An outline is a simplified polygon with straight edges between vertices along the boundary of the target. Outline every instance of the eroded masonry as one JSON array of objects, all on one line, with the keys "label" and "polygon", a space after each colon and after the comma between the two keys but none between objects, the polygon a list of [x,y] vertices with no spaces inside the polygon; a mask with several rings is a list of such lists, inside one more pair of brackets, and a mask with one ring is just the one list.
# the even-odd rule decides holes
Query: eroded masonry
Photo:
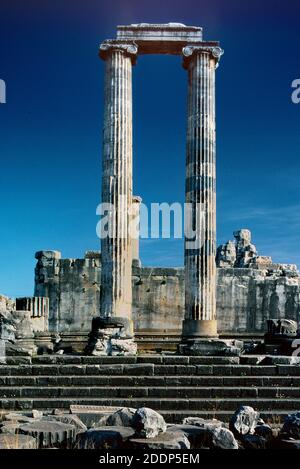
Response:
[{"label": "eroded masonry", "polygon": [[[0,322],[2,339],[17,338],[20,346],[38,350],[84,351],[89,337],[100,354],[122,353],[134,355],[138,349],[177,349],[185,353],[192,347],[201,349],[201,340],[250,339],[261,338],[266,330],[267,319],[288,319],[298,322],[300,305],[300,277],[295,265],[276,264],[268,257],[259,255],[251,240],[251,233],[245,228],[234,233],[234,239],[216,249],[215,98],[215,72],[223,51],[217,41],[204,41],[202,28],[170,23],[161,25],[138,24],[117,27],[117,38],[104,41],[100,46],[100,56],[105,62],[105,83],[102,182],[102,202],[113,204],[116,208],[113,223],[113,236],[101,239],[101,252],[87,251],[83,259],[63,259],[59,251],[40,251],[36,252],[35,286],[34,297],[11,300],[1,296],[0,306],[2,317]],[[184,268],[143,267],[139,258],[139,242],[127,235],[131,214],[139,212],[141,198],[132,194],[132,70],[140,54],[171,54],[181,56],[183,66],[187,72],[187,133],[185,201],[193,207],[187,223],[198,232],[199,244],[190,250],[189,240],[185,239]],[[200,203],[201,213],[196,209]]]},{"label": "eroded masonry", "polygon": [[[102,201],[113,205],[111,237],[101,238],[101,251],[87,251],[82,259],[64,259],[59,251],[43,250],[36,252],[34,297],[11,299],[0,295],[0,421],[0,448],[22,448],[137,449],[145,451],[156,449],[227,449],[300,448],[300,346],[299,316],[300,306],[300,275],[295,265],[274,263],[271,258],[259,254],[247,228],[233,232],[233,239],[216,248],[215,99],[215,71],[223,51],[217,42],[203,41],[202,28],[170,23],[159,25],[142,24],[118,27],[116,39],[106,41],[100,45],[100,55],[105,63],[105,81]],[[185,234],[184,264],[182,268],[144,267],[140,259],[138,238],[127,236],[132,216],[139,215],[141,198],[132,194],[132,68],[139,54],[174,54],[180,56],[187,73],[188,94],[185,202],[192,207],[186,223],[195,233],[195,240]]]},{"label": "eroded masonry", "polygon": [[[88,251],[82,259],[63,259],[58,251],[40,251],[36,253],[35,288],[34,297],[11,300],[2,296],[0,300],[0,312],[13,311],[15,316],[20,318],[18,337],[24,343],[31,338],[40,347],[53,347],[53,337],[59,332],[62,347],[76,351],[84,350],[91,325],[91,320],[99,314],[100,304],[101,272],[101,253]],[[270,257],[259,255],[247,229],[234,232],[234,239],[217,248],[217,278],[216,299],[218,315],[218,332],[221,337],[231,337],[247,339],[262,338],[266,330],[266,321],[271,318],[286,318],[300,322],[300,275],[295,265],[274,263]],[[150,267],[141,267],[135,258],[132,268],[132,314],[136,341],[141,349],[174,349],[180,340],[184,315],[184,268]],[[21,325],[26,320],[26,331]]]}]

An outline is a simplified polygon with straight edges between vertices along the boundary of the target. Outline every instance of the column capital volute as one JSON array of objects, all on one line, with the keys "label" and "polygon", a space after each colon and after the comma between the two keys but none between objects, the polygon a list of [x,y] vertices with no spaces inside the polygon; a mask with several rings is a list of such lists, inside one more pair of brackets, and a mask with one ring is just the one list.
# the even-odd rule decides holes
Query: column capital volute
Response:
[{"label": "column capital volute", "polygon": [[216,64],[216,69],[218,66],[218,64],[222,55],[224,54],[224,50],[219,46],[215,45],[187,45],[182,49],[183,61],[183,67],[187,69],[192,58],[197,54],[209,54],[210,57],[214,59]]},{"label": "column capital volute", "polygon": [[100,45],[99,50],[99,56],[104,60],[106,60],[113,52],[118,51],[124,53],[124,54],[132,59],[133,65],[136,61],[136,60],[138,52],[138,47],[136,43],[134,42],[125,42],[127,43],[111,40],[107,40]]}]

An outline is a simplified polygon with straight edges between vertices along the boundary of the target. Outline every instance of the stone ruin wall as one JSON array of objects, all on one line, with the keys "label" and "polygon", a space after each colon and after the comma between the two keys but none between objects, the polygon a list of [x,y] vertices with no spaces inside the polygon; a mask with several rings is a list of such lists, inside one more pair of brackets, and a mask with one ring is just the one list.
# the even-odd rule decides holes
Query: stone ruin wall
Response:
[{"label": "stone ruin wall", "polygon": [[[247,230],[235,231],[235,240],[219,246],[217,254],[217,308],[219,333],[224,336],[235,335],[251,336],[262,335],[265,331],[267,318],[289,318],[300,322],[300,278],[295,265],[274,264],[271,258],[258,255],[255,247],[251,242],[251,233]],[[84,259],[61,259],[58,251],[42,251],[37,253],[37,263],[35,281],[35,296],[49,296],[49,328],[50,332],[73,333],[89,333],[92,317],[98,316],[100,284],[101,257],[99,252],[87,252]],[[184,311],[184,273],[183,268],[140,267],[134,264],[132,281],[133,287],[133,315],[136,333],[140,335],[180,335]]]}]

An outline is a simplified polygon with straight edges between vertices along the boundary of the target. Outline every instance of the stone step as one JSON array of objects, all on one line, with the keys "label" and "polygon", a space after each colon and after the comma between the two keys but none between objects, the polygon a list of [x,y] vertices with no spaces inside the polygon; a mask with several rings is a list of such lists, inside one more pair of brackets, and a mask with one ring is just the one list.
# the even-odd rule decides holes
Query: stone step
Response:
[{"label": "stone step", "polygon": [[114,375],[137,376],[141,375],[152,376],[165,376],[169,375],[184,376],[188,377],[197,375],[228,376],[300,376],[300,365],[198,365],[192,365],[140,364],[117,364],[78,365],[68,365],[70,364],[56,365],[51,364],[43,365],[0,365],[0,376],[37,375],[50,375],[57,376],[61,375],[65,376],[72,375],[102,375],[107,376]]},{"label": "stone step", "polygon": [[249,405],[273,419],[279,419],[289,413],[300,410],[300,365],[290,364],[292,357],[261,357],[257,356],[227,357],[140,356],[136,357],[93,357],[52,355],[33,357],[7,357],[7,364],[0,364],[0,410],[21,410],[34,409],[49,410],[58,407],[68,410],[71,404],[138,407],[145,406],[150,407],[162,413],[168,422],[181,422],[184,417],[196,415],[208,418],[213,416],[227,421],[235,410],[241,405]]},{"label": "stone step", "polygon": [[68,398],[64,397],[56,398],[17,398],[9,397],[0,399],[0,408],[12,410],[37,409],[47,410],[57,408],[69,409],[69,405],[94,405],[105,406],[134,407],[136,408],[144,406],[152,408],[160,412],[162,410],[173,412],[174,410],[199,411],[203,412],[208,411],[214,412],[221,411],[226,411],[232,414],[240,405],[248,405],[254,407],[257,411],[272,412],[275,416],[278,411],[285,411],[294,412],[300,409],[300,398],[295,398],[291,399],[287,398],[229,398],[211,399],[191,398],[187,399],[181,398],[129,398],[98,398],[84,397]]},{"label": "stone step", "polygon": [[289,398],[293,399],[300,397],[299,387],[250,387],[200,387],[196,386],[166,387],[136,387],[80,386],[67,386],[59,387],[55,386],[39,387],[22,386],[22,387],[11,386],[9,387],[0,387],[0,399],[5,398],[34,398],[38,396],[48,398],[72,397],[77,398],[89,398],[151,398],[183,398],[187,399],[200,398],[270,398],[274,399]]},{"label": "stone step", "polygon": [[203,375],[189,376],[179,376],[175,375],[163,376],[133,376],[115,375],[111,376],[87,375],[71,375],[65,376],[41,375],[31,376],[33,375],[7,376],[2,375],[0,378],[0,387],[17,386],[35,386],[39,387],[43,386],[54,387],[61,386],[65,387],[72,386],[107,386],[116,387],[129,386],[133,387],[140,386],[144,387],[155,386],[161,387],[170,386],[222,387],[291,387],[296,388],[300,387],[300,377],[294,376],[234,376],[230,375],[220,376]]},{"label": "stone step", "polygon": [[133,357],[116,356],[112,357],[102,356],[83,356],[61,355],[40,355],[42,356],[26,357],[20,356],[10,357],[6,357],[6,361],[7,365],[34,364],[114,364],[134,364],[138,363],[155,364],[164,364],[168,365],[175,364],[189,365],[200,364],[240,364],[240,357],[224,357],[220,356],[210,357],[190,357],[170,355],[140,355]]},{"label": "stone step", "polygon": [[6,357],[6,365],[35,364],[58,364],[73,365],[102,364],[154,364],[177,365],[219,365],[223,364],[232,365],[274,365],[300,364],[300,357],[294,356],[283,356],[243,355],[239,357],[205,356],[194,357],[190,356],[162,355],[139,355],[135,357],[113,356],[115,357],[97,356],[61,355],[42,355],[31,357],[22,356]]}]

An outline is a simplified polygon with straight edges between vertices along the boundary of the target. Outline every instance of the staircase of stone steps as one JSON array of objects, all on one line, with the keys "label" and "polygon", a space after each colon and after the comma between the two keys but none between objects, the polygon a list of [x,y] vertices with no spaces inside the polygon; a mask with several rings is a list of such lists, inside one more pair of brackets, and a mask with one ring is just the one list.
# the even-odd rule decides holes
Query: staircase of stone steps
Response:
[{"label": "staircase of stone steps", "polygon": [[227,422],[239,405],[249,405],[260,411],[263,418],[271,423],[280,423],[285,415],[300,410],[300,365],[290,364],[290,357],[267,357],[263,360],[253,356],[235,357],[195,357],[169,356],[103,357],[68,356],[51,355],[32,357],[7,357],[6,363],[0,365],[0,411],[37,409],[48,410],[55,408],[69,409],[70,405],[99,406],[124,406],[135,407],[148,406],[161,413],[169,423],[178,423],[188,416],[215,417]]}]

